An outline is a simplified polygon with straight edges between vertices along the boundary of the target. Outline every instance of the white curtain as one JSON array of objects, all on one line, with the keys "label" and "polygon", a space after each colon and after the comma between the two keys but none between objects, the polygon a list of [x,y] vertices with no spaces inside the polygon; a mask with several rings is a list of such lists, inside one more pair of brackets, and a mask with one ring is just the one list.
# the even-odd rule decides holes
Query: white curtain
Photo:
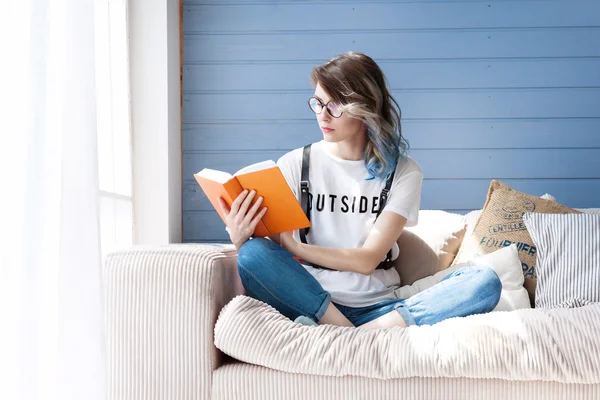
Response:
[{"label": "white curtain", "polygon": [[96,121],[94,45],[94,0],[11,0],[2,2],[0,16],[0,187],[0,399],[89,400],[104,399],[106,394],[99,216],[99,196]]}]

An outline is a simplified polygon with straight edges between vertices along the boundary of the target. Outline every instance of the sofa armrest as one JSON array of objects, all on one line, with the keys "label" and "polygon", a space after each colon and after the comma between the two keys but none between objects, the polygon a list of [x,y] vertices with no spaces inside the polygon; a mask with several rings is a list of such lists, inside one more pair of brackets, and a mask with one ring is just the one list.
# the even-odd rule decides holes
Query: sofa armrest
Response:
[{"label": "sofa armrest", "polygon": [[233,246],[223,245],[179,245],[143,246],[113,253],[106,258],[102,271],[104,295],[106,341],[108,398],[112,400],[123,399],[211,399],[212,372],[224,363],[226,356],[214,346],[214,328],[220,309],[237,295],[245,293],[237,272],[237,254]]}]

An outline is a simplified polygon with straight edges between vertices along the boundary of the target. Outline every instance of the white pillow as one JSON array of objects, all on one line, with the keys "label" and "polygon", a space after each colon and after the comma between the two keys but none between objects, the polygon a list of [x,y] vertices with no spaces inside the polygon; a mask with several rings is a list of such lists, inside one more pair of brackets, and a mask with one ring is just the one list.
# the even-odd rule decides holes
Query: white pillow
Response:
[{"label": "white pillow", "polygon": [[576,210],[583,212],[581,213],[596,215],[600,215],[600,208],[576,208]]},{"label": "white pillow", "polygon": [[406,227],[405,230],[413,233],[429,245],[440,261],[439,269],[436,270],[444,269],[450,266],[457,253],[464,236],[466,228],[464,215],[451,213],[441,210],[419,210],[418,220],[418,224],[412,227]]},{"label": "white pillow", "polygon": [[[460,214],[452,213],[441,210],[419,210],[418,220],[418,224],[412,227],[407,227],[404,229],[414,233],[426,242],[438,256],[446,251],[449,241],[455,238],[458,232],[465,228],[465,220],[464,216]],[[461,244],[459,243],[451,249],[457,251]]]},{"label": "white pillow", "polygon": [[498,304],[493,311],[510,311],[520,309],[531,308],[528,294],[526,290],[523,286],[524,280],[521,263],[516,245],[511,243],[511,245],[472,260],[455,265],[439,272],[435,274],[416,281],[411,285],[403,286],[395,290],[395,295],[399,298],[404,299],[416,294],[438,283],[446,276],[458,269],[466,267],[479,266],[487,266],[493,269],[497,274],[502,284],[502,290],[500,299]]},{"label": "white pillow", "polygon": [[482,212],[482,209],[479,209],[471,211],[464,216],[466,227],[466,232],[464,237],[466,238],[470,236],[473,232],[475,226]]},{"label": "white pillow", "polygon": [[546,193],[544,195],[540,196],[540,198],[553,201],[556,202],[557,202],[556,198],[550,194]]}]

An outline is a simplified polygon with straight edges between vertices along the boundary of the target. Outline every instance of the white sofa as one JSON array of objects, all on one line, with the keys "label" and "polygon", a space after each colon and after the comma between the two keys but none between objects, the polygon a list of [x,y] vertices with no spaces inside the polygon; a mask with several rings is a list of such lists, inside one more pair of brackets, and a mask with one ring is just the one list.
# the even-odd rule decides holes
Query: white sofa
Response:
[{"label": "white sofa", "polygon": [[[103,268],[107,343],[109,399],[184,399],[194,400],[217,399],[484,399],[600,399],[600,339],[595,339],[600,328],[600,310],[598,306],[553,312],[532,309],[501,313],[495,331],[486,326],[494,314],[451,320],[429,327],[393,328],[380,332],[330,326],[311,327],[295,324],[265,304],[245,296],[237,271],[235,249],[229,245],[188,244],[131,248],[108,255]],[[535,336],[525,323],[518,332],[502,329],[503,324],[518,317],[533,320],[540,331],[569,327],[577,335],[574,340],[558,340],[555,334]],[[488,349],[469,353],[469,360],[463,359],[463,352],[451,347],[462,340],[475,347],[488,339],[492,353],[501,360],[495,363],[487,359]],[[215,345],[215,328],[218,317],[220,326],[219,343],[226,343],[239,357],[235,359],[221,352]],[[520,354],[502,348],[503,341],[513,341],[522,346]],[[286,346],[284,334],[294,331],[295,345]],[[343,343],[341,354],[329,351],[336,344]],[[403,364],[402,354],[410,354],[412,364]],[[372,352],[360,352],[361,346],[371,346]],[[585,321],[586,329],[578,330],[578,321]],[[539,353],[544,348],[552,349],[547,354]],[[408,335],[421,341],[407,341]],[[527,338],[539,346],[530,347]],[[532,372],[521,374],[520,369],[528,369]],[[371,368],[385,366],[382,372]],[[409,347],[394,347],[395,342]],[[436,271],[423,271],[423,276]]]}]

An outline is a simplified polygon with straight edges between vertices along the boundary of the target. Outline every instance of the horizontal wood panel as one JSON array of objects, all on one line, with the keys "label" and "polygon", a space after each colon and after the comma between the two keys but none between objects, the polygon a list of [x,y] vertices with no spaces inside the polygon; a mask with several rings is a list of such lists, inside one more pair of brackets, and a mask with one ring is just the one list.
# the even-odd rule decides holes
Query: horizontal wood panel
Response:
[{"label": "horizontal wood panel", "polygon": [[[433,149],[532,148],[563,148],[600,147],[600,118],[592,119],[501,120],[431,120],[410,120],[402,122],[402,132],[409,142],[412,149]],[[262,150],[291,150],[322,139],[322,134],[314,118],[304,121],[262,123],[185,124],[183,128],[183,147],[185,151]]]},{"label": "horizontal wood panel", "polygon": [[[477,209],[483,206],[491,179],[424,179],[421,203],[421,209]],[[550,193],[562,204],[576,208],[591,207],[600,207],[600,178],[592,179],[499,179],[516,190],[536,196],[540,196],[546,193]],[[196,181],[188,180],[184,183],[183,192],[183,211],[213,211],[212,207]]]},{"label": "horizontal wood panel", "polygon": [[[315,2],[299,2],[281,1],[273,4],[228,4],[224,2],[214,3],[210,5],[186,5],[184,13],[184,34],[195,32],[212,32],[281,31],[389,29],[453,29],[478,28],[547,27],[592,26],[600,25],[600,14],[588,12],[593,1],[557,1],[529,2],[523,1],[501,2],[393,2],[357,3],[353,2],[321,3],[315,8]],[[270,16],[268,26],[265,22],[265,16]]]},{"label": "horizontal wood panel", "polygon": [[218,215],[215,211],[214,211],[192,213],[186,212],[183,213],[183,236],[186,241],[205,241],[209,240],[216,241],[230,242],[229,236],[225,229],[225,225]]},{"label": "horizontal wood panel", "polygon": [[[509,179],[600,178],[600,148],[588,149],[486,149],[482,150],[456,149],[411,150],[410,154],[421,166],[425,177],[429,179]],[[204,168],[209,168],[226,171],[232,173],[250,164],[271,159],[275,161],[286,151],[266,150],[234,153],[230,152],[198,153],[185,152],[183,158],[183,180],[194,179],[193,174]]]},{"label": "horizontal wood panel", "polygon": [[[468,118],[563,118],[600,117],[600,88],[588,89],[513,89],[409,91],[393,91],[393,95],[401,106],[404,118],[414,119],[449,118],[453,119]],[[307,103],[307,99],[312,95],[312,91],[281,93],[234,93],[188,94],[184,95],[183,123],[242,119],[247,120],[273,120],[306,119],[315,118]]]},{"label": "horizontal wood panel", "polygon": [[[388,79],[389,87],[395,89],[512,88],[580,87],[600,86],[600,57],[598,58],[569,59],[463,60],[414,61],[384,61],[379,64]],[[221,65],[205,64],[185,65],[184,71],[185,92],[206,91],[234,91],[261,90],[282,91],[311,89],[310,73],[314,65],[310,63],[292,63],[290,64],[235,64]]]},{"label": "horizontal wood panel", "polygon": [[381,32],[367,33],[361,32],[339,33],[298,33],[246,34],[184,35],[185,63],[206,62],[225,62],[230,61],[241,62],[275,60],[283,61],[298,60],[317,60],[324,61],[344,51],[352,50],[364,52],[376,60],[391,59],[438,59],[532,57],[593,57],[600,54],[600,41],[590,39],[600,37],[600,27],[579,27],[574,28],[447,31]]}]

